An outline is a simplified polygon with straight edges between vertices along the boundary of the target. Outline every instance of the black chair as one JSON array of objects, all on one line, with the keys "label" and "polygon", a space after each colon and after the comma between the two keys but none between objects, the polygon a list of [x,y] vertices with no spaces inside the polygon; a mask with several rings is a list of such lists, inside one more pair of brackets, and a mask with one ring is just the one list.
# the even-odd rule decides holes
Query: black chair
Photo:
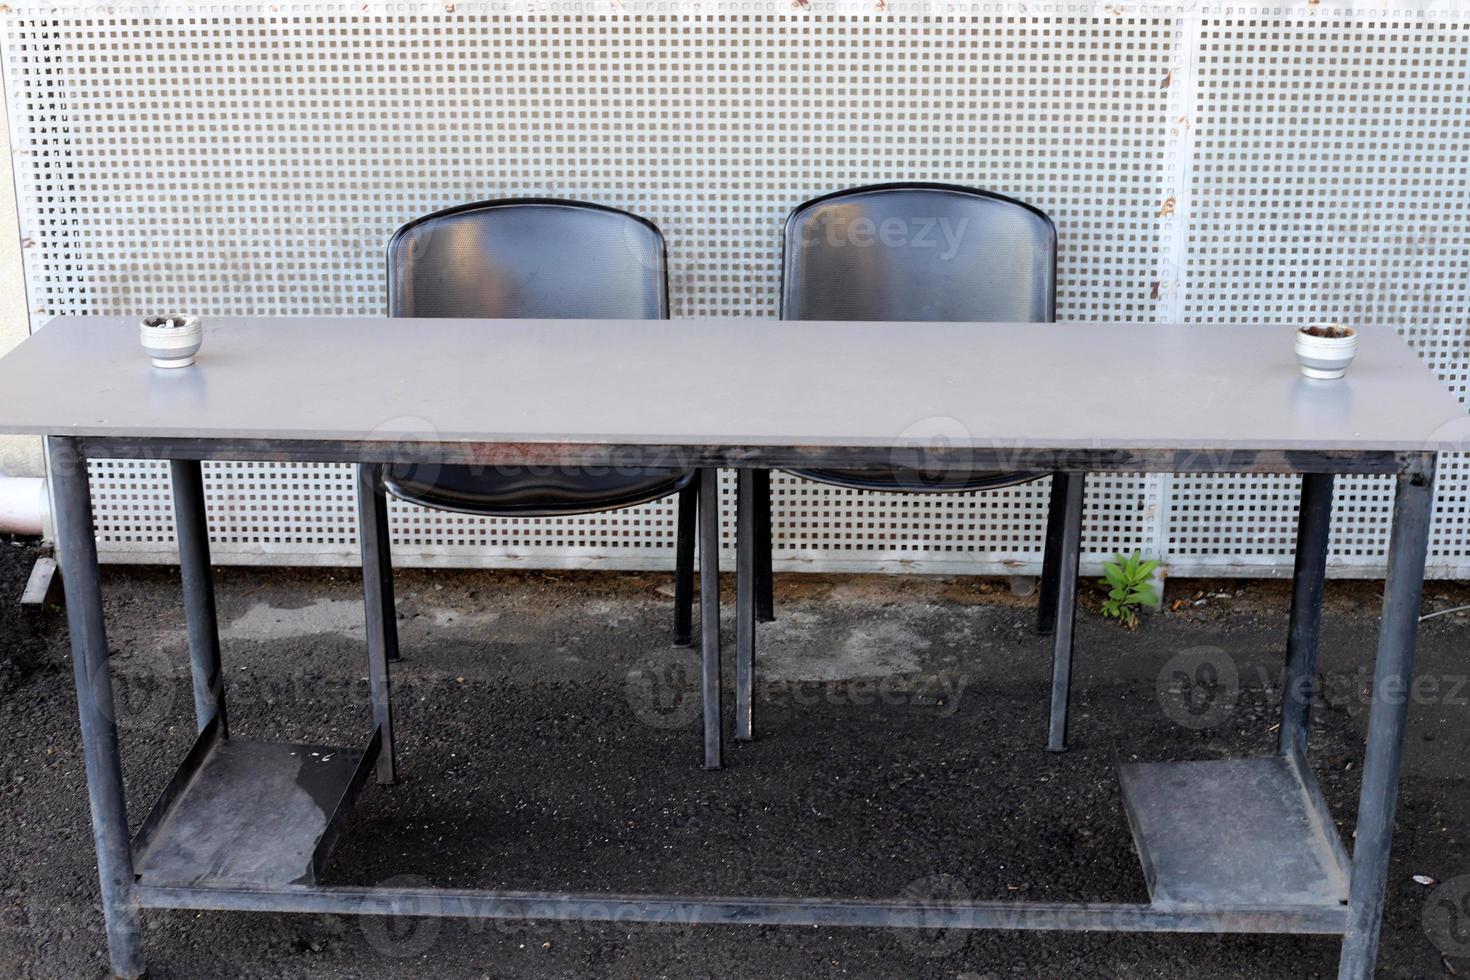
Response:
[{"label": "black chair", "polygon": [[[624,211],[586,203],[538,199],[510,199],[473,204],[433,213],[402,226],[388,243],[388,315],[393,317],[665,319],[668,315],[666,252],[663,236],[653,223]],[[678,494],[674,628],[674,643],[687,646],[691,640],[694,535],[700,477],[697,470],[670,469],[562,470],[409,464],[359,465],[358,493],[370,648],[387,661],[398,659],[386,494],[436,509],[488,516],[517,517],[572,515],[622,508]],[[379,781],[393,781],[391,736],[380,752]],[[376,709],[387,715],[386,667],[374,679]],[[381,730],[392,732],[387,717],[379,718]]]},{"label": "black chair", "polygon": [[[1055,320],[1056,230],[1048,215],[1030,205],[992,193],[944,184],[902,183],[869,186],[830,194],[799,205],[786,219],[783,244],[781,318],[791,320],[1050,322]],[[1063,749],[1083,483],[1083,474],[1053,473],[1037,623],[1039,633],[1056,633],[1050,749]],[[737,613],[736,739],[751,739],[755,621],[773,619],[769,470],[745,470],[742,490],[752,498],[748,508],[754,567],[737,566],[751,601]],[[1050,475],[1043,472],[982,472],[895,464],[889,469],[828,469],[791,471],[802,478],[851,489],[893,492],[972,492],[1026,483]]]}]

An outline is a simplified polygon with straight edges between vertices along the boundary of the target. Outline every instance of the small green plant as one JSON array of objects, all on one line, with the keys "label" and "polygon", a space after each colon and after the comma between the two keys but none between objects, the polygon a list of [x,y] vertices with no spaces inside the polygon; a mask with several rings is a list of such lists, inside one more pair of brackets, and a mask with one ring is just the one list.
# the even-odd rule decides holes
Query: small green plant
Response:
[{"label": "small green plant", "polygon": [[1138,606],[1158,606],[1160,599],[1151,582],[1152,575],[1160,563],[1156,560],[1142,560],[1140,552],[1136,551],[1130,556],[1117,555],[1103,563],[1104,578],[1098,583],[1109,588],[1108,596],[1103,602],[1101,610],[1104,617],[1116,619],[1131,630],[1138,626]]}]

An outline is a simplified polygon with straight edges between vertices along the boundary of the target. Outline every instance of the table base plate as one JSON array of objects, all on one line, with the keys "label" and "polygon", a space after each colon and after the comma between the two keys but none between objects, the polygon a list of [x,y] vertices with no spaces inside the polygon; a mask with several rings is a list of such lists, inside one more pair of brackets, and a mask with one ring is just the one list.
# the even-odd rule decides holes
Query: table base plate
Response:
[{"label": "table base plate", "polygon": [[1154,907],[1341,906],[1347,901],[1351,867],[1310,769],[1293,756],[1249,759],[1119,765],[1119,774],[1125,806]]},{"label": "table base plate", "polygon": [[134,839],[135,872],[141,885],[195,885],[212,883],[263,886],[314,883],[344,821],[377,756],[380,740],[376,730],[365,748],[259,742],[220,737],[217,718],[206,727]]}]

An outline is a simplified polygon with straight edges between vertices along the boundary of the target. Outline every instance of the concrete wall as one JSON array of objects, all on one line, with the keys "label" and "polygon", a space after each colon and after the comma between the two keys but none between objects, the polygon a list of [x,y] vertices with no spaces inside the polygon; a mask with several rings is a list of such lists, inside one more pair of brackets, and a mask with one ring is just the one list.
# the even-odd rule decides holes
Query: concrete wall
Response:
[{"label": "concrete wall", "polygon": [[[3,165],[3,175],[0,179],[0,354],[9,351],[28,336],[29,317],[21,254],[21,242],[15,198],[11,177],[11,146],[6,115],[0,111],[0,161]],[[0,475],[19,476],[40,476],[43,470],[40,439],[31,437],[0,436]]]}]

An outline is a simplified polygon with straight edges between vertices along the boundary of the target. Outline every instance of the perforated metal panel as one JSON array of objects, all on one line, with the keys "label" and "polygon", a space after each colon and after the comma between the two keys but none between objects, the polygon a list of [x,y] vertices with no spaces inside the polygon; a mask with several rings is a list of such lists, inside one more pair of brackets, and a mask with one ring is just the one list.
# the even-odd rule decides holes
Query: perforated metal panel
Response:
[{"label": "perforated metal panel", "polygon": [[[34,317],[186,309],[204,314],[380,314],[384,306],[382,248],[393,228],[417,214],[470,200],[517,195],[571,196],[633,210],[657,222],[669,238],[674,316],[775,315],[780,220],[799,201],[837,188],[883,180],[928,179],[975,185],[1023,198],[1050,212],[1061,232],[1059,318],[1101,320],[1276,320],[1320,315],[1398,323],[1463,396],[1470,359],[1465,353],[1466,9],[1357,13],[1320,4],[1257,12],[1193,6],[856,2],[644,3],[199,3],[177,6],[124,2],[17,4],[6,18],[7,89]],[[874,496],[781,477],[774,488],[778,562],[789,568],[993,572],[1038,569],[1046,482],[977,496]],[[1265,574],[1289,569],[1294,482],[1221,480],[1099,476],[1090,481],[1085,561],[1134,547],[1167,558],[1175,574],[1210,568]],[[394,504],[395,553],[401,562],[659,568],[672,563],[673,503],[665,502],[613,514],[551,520],[489,521]],[[215,554],[220,562],[336,563],[356,561],[349,476],[341,467],[240,464],[207,466]],[[166,473],[155,464],[108,460],[94,468],[101,550],[109,560],[172,560]],[[1381,565],[1387,508],[1381,482],[1343,483],[1337,571],[1366,574]],[[1441,575],[1464,565],[1464,462],[1448,461],[1433,562]]]},{"label": "perforated metal panel", "polygon": [[[1178,289],[1181,318],[1203,323],[1338,320],[1393,324],[1463,402],[1467,391],[1470,251],[1470,32],[1466,10],[1315,11],[1305,7],[1272,13],[1239,8],[1203,11],[1199,19],[1192,149],[1186,256]],[[1298,481],[1292,478],[1244,480],[1190,477],[1173,481],[1166,548],[1173,565],[1230,571],[1290,573]],[[1374,575],[1381,570],[1387,542],[1392,491],[1387,477],[1338,480],[1330,564],[1339,575]],[[1466,574],[1466,457],[1456,453],[1442,458],[1431,566],[1441,575]]]}]

